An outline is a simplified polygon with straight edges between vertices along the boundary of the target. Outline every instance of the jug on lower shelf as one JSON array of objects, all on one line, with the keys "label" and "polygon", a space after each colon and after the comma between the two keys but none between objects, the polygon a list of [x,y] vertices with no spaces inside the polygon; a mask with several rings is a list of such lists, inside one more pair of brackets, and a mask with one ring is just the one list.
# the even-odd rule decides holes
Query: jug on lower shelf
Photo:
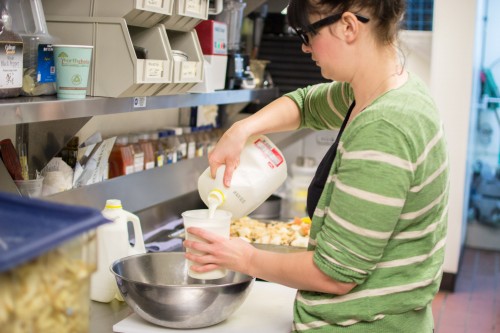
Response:
[{"label": "jug on lower shelf", "polygon": [[[123,300],[117,288],[116,281],[109,268],[114,261],[127,256],[144,253],[146,252],[143,237],[142,230],[139,218],[135,215],[123,209],[122,205],[120,200],[112,199],[106,201],[105,209],[102,211],[102,215],[113,222],[101,226],[97,229],[98,259],[97,270],[93,274],[91,278],[91,299],[95,301],[104,302],[109,302],[116,298],[119,300]],[[134,232],[133,237],[129,237],[128,223],[132,223]],[[134,238],[134,246],[130,242],[130,238]]]}]

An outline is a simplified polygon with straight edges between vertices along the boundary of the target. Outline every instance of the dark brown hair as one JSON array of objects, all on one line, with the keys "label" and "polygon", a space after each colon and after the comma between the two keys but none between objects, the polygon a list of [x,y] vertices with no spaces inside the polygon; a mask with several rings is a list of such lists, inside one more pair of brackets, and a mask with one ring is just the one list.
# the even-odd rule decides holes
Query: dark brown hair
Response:
[{"label": "dark brown hair", "polygon": [[387,44],[391,44],[396,41],[398,32],[406,9],[406,0],[290,0],[287,12],[287,19],[290,26],[296,28],[304,28],[312,22],[309,22],[309,15],[314,14],[318,14],[326,16],[337,13],[342,13],[348,11],[361,14],[361,12],[366,15],[375,26],[375,33],[381,42]]}]

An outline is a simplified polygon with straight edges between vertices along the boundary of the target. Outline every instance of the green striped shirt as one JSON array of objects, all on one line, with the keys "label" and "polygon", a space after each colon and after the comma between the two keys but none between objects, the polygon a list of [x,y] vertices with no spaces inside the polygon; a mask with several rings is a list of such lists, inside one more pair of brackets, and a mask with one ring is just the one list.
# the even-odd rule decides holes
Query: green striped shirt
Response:
[{"label": "green striped shirt", "polygon": [[[440,285],[446,235],[448,191],[448,162],[447,149],[438,112],[426,87],[417,77],[410,73],[409,79],[405,84],[382,95],[351,121],[342,135],[333,165],[313,217],[309,247],[314,253],[314,261],[321,271],[337,281],[358,284],[346,296],[306,291],[298,291],[294,309],[294,332],[432,332],[433,324],[431,303]],[[286,95],[296,102],[301,112],[301,126],[316,129],[338,129],[354,98],[351,87],[347,83],[333,82],[300,89]]]}]

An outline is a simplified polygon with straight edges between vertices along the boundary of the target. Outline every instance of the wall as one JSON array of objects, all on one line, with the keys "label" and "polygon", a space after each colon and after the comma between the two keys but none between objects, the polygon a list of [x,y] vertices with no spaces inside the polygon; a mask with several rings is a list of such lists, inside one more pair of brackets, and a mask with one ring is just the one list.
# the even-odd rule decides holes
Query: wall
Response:
[{"label": "wall", "polygon": [[480,51],[481,35],[475,35],[481,33],[477,12],[482,12],[483,0],[475,0],[459,1],[453,0],[435,0],[434,5],[434,13],[430,87],[443,119],[447,139],[449,146],[450,182],[450,191],[447,246],[445,255],[444,272],[457,273],[461,249],[464,243],[469,186],[471,157],[469,148],[471,128],[474,124],[475,115],[471,106],[476,103],[478,95],[477,87],[474,83],[478,73],[480,56],[476,53]]}]

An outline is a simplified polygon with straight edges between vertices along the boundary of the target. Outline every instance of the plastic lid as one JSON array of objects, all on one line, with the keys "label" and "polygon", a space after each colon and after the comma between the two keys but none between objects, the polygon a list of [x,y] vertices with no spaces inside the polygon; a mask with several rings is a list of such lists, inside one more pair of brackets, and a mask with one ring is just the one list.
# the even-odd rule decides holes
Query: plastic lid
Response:
[{"label": "plastic lid", "polygon": [[105,208],[108,209],[121,209],[122,207],[122,205],[121,200],[117,199],[108,199],[106,202]]},{"label": "plastic lid", "polygon": [[7,0],[9,12],[12,18],[13,28],[14,31],[22,35],[48,35],[47,25],[46,22],[42,5],[40,0]]},{"label": "plastic lid", "polygon": [[39,256],[73,238],[85,232],[96,228],[100,225],[109,222],[98,210],[86,207],[65,205],[34,199],[25,198],[5,193],[0,193],[0,272],[9,270]]}]

